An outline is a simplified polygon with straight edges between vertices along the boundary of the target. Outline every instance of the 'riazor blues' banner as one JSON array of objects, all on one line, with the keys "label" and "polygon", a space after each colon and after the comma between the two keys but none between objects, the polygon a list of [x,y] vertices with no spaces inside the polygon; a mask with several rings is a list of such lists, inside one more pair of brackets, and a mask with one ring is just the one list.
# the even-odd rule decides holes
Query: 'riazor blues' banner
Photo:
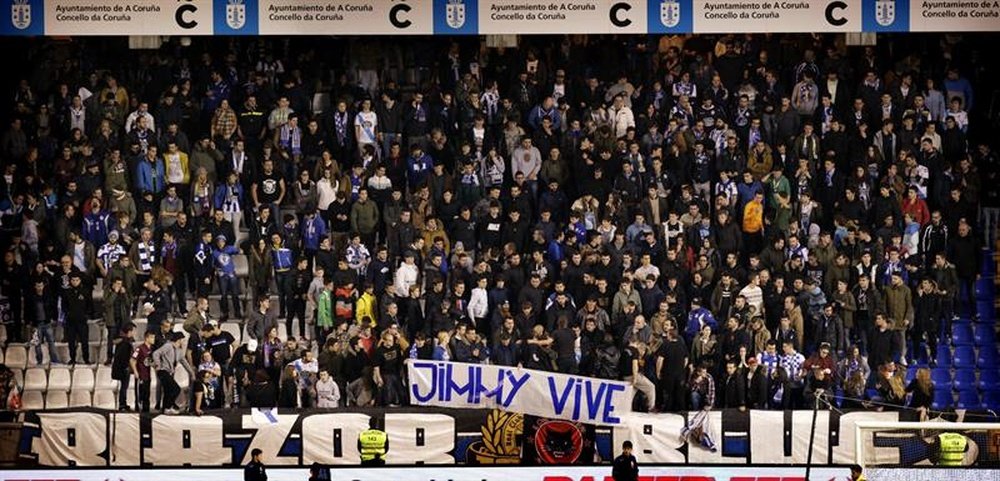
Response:
[{"label": "'riazor blues' banner", "polygon": [[[626,439],[633,443],[642,463],[707,466],[714,465],[803,466],[811,458],[814,465],[845,465],[857,462],[858,424],[870,422],[918,421],[916,412],[818,411],[814,440],[810,443],[813,411],[712,410],[706,424],[718,444],[715,451],[688,442],[679,434],[694,413],[630,414],[617,427],[595,426],[558,419],[548,419],[497,410],[422,408],[365,409],[351,408],[259,412],[243,409],[218,410],[199,416],[146,414],[85,409],[71,409],[0,414],[0,421],[22,423],[18,452],[21,462],[51,467],[237,467],[247,464],[252,449],[261,449],[267,466],[303,467],[317,463],[334,466],[357,466],[360,460],[356,439],[373,418],[380,421],[391,443],[386,459],[388,465],[535,465],[608,464]],[[894,434],[891,444],[875,445],[870,435],[861,439],[863,451],[876,450],[885,462],[905,466],[924,464],[936,452],[933,435],[914,430]],[[978,450],[980,460],[995,459],[987,431],[976,431],[969,440]],[[964,419],[953,414],[942,421],[955,422]]]},{"label": "'riazor blues' banner", "polygon": [[634,390],[629,383],[513,367],[437,361],[408,360],[409,393],[413,404],[454,408],[494,408],[547,418],[601,425],[621,425],[623,417],[631,412]]}]

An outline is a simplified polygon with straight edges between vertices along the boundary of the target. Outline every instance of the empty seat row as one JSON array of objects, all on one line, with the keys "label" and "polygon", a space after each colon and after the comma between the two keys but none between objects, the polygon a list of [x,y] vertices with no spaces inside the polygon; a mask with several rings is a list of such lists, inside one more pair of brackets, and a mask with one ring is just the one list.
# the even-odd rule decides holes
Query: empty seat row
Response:
[{"label": "empty seat row", "polygon": [[937,389],[941,390],[950,385],[955,391],[970,390],[1000,390],[1000,372],[994,369],[984,369],[978,371],[978,377],[976,369],[956,369],[953,374],[949,368],[933,368],[931,371],[931,379]]},{"label": "empty seat row", "polygon": [[955,324],[952,329],[952,334],[951,343],[955,346],[969,346],[973,345],[983,347],[996,345],[996,335],[994,326],[989,324],[978,323],[974,325],[968,324]]},{"label": "empty seat row", "polygon": [[48,369],[40,367],[34,367],[24,370],[21,384],[25,390],[49,391],[91,391],[104,389],[117,390],[118,382],[112,378],[112,369],[108,366],[98,366],[96,370],[88,366],[81,365],[71,369],[67,367],[52,367]]}]

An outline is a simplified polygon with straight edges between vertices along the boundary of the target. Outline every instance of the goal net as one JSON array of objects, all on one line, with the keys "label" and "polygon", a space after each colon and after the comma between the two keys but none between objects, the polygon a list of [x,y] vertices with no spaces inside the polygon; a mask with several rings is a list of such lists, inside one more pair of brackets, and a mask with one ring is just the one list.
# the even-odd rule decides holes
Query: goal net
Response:
[{"label": "goal net", "polygon": [[[1000,468],[1000,423],[956,423],[931,421],[927,422],[859,422],[855,442],[857,463],[865,468],[868,479],[875,481],[882,479],[899,480],[944,481],[944,478],[932,476],[938,469],[917,469],[907,470],[898,468],[941,468],[939,436],[944,433],[954,433],[964,436],[966,446],[961,466],[972,466],[980,468]],[[921,475],[901,477],[902,471],[912,471]],[[894,476],[888,477],[876,475],[888,472],[896,472]],[[949,481],[959,479],[952,476],[946,476]],[[973,477],[976,481],[983,479]]]}]

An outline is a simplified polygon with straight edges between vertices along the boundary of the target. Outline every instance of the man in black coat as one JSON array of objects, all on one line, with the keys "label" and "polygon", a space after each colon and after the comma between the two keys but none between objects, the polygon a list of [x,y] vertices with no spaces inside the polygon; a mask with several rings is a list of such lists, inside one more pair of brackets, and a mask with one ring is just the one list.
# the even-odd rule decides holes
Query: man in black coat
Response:
[{"label": "man in black coat", "polygon": [[615,458],[613,462],[612,478],[616,481],[636,481],[638,478],[638,466],[636,458],[632,454],[632,442],[627,440],[623,442],[622,450],[622,454]]},{"label": "man in black coat", "polygon": [[65,320],[66,339],[69,345],[69,365],[76,364],[76,353],[78,344],[82,349],[82,356],[85,364],[90,364],[89,334],[88,330],[87,307],[90,301],[90,293],[83,287],[82,274],[74,271],[70,276],[70,285],[62,294],[62,304]]},{"label": "man in black coat", "polygon": [[244,470],[244,481],[267,481],[268,477],[266,473],[265,468],[261,460],[262,450],[257,448],[256,448],[251,451],[251,461],[246,466]]},{"label": "man in black coat", "polygon": [[741,410],[746,410],[746,386],[745,379],[740,373],[737,368],[735,360],[730,360],[726,362],[726,375],[721,387],[722,399],[722,406],[725,408],[737,408]]},{"label": "man in black coat", "polygon": [[901,351],[901,347],[899,344],[898,337],[894,335],[889,325],[884,313],[879,312],[875,316],[875,329],[871,334],[869,342],[869,352],[868,361],[869,365],[873,371],[883,364],[897,360]]},{"label": "man in black coat", "polygon": [[130,361],[134,348],[134,337],[136,326],[133,322],[128,322],[121,327],[119,338],[110,341],[114,345],[113,355],[111,362],[112,378],[121,382],[118,392],[118,406],[120,411],[127,411],[130,409],[127,403],[127,397],[131,376]]},{"label": "man in black coat", "polygon": [[747,407],[751,409],[767,409],[769,400],[769,381],[765,368],[760,367],[756,357],[750,357],[747,361],[747,367],[745,373],[747,389]]},{"label": "man in black coat", "polygon": [[968,303],[970,315],[976,315],[975,284],[980,271],[979,257],[981,252],[977,238],[972,232],[970,223],[965,219],[961,219],[958,224],[957,234],[949,244],[949,253],[948,257],[954,263],[959,283],[958,289],[959,303]]}]

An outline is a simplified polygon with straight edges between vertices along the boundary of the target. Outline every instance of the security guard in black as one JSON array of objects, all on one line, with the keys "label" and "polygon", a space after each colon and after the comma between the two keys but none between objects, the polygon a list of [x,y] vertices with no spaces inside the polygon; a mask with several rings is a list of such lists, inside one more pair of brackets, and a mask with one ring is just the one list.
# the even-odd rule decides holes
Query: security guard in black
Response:
[{"label": "security guard in black", "polygon": [[616,481],[637,481],[638,477],[638,465],[637,460],[632,454],[632,443],[626,440],[623,444],[622,454],[615,458],[613,462],[612,478]]}]

